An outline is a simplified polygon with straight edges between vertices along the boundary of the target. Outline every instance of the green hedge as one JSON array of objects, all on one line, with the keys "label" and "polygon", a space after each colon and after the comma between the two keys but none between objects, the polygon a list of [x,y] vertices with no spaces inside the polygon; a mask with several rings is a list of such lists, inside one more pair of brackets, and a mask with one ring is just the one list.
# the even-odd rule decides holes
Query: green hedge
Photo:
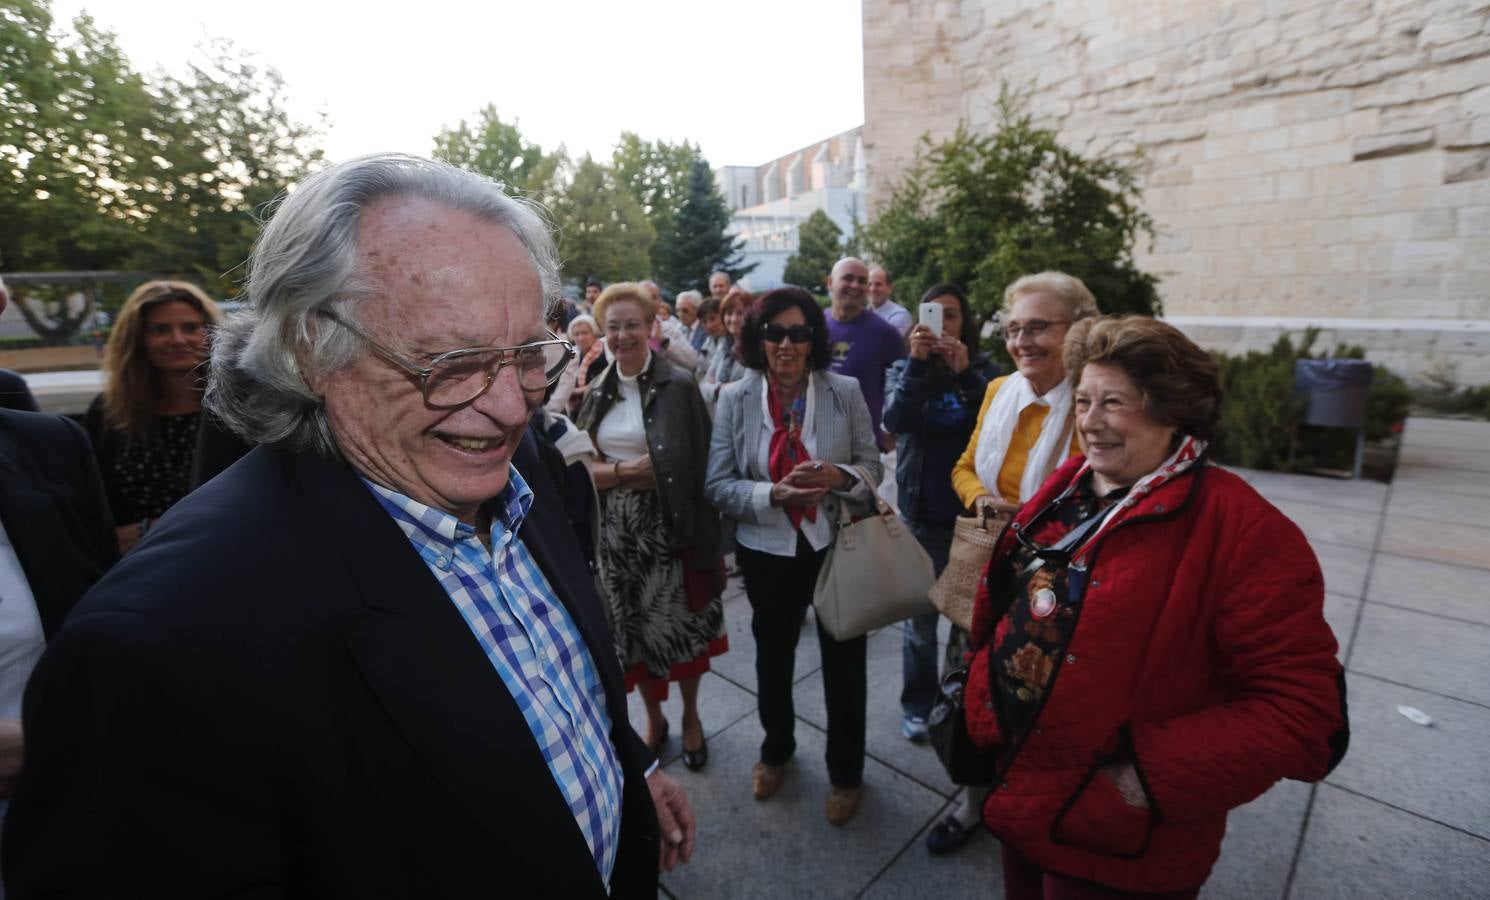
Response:
[{"label": "green hedge", "polygon": [[[1352,465],[1355,445],[1354,430],[1305,426],[1302,421],[1307,402],[1294,392],[1295,364],[1299,359],[1364,358],[1363,348],[1341,345],[1331,353],[1317,353],[1312,350],[1318,331],[1311,328],[1297,345],[1285,334],[1267,352],[1252,351],[1240,356],[1216,354],[1224,393],[1220,429],[1212,454],[1224,464],[1286,472],[1323,468],[1349,469]],[[1378,364],[1370,391],[1366,428],[1367,441],[1380,441],[1401,428],[1412,399],[1412,393],[1401,378]]]}]

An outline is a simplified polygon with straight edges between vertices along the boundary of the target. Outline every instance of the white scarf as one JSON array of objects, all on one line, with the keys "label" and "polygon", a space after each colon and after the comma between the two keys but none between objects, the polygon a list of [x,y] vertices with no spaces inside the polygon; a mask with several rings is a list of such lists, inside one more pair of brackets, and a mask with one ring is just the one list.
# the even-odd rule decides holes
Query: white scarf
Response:
[{"label": "white scarf", "polygon": [[1021,414],[1030,405],[1041,405],[1049,407],[1037,441],[1030,451],[1021,477],[1019,502],[1023,503],[1035,494],[1054,469],[1069,455],[1074,429],[1067,429],[1072,403],[1072,389],[1065,379],[1042,396],[1037,396],[1029,382],[1020,372],[1014,372],[1001,386],[984,415],[975,455],[975,470],[988,493],[999,497],[998,478]]}]

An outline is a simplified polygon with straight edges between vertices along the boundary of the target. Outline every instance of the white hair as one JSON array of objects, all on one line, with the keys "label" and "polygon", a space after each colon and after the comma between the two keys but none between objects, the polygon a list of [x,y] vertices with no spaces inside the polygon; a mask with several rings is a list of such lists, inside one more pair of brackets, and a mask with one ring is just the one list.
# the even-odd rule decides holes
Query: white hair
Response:
[{"label": "white hair", "polygon": [[339,315],[355,319],[355,305],[379,290],[359,269],[357,246],[362,215],[380,199],[395,196],[420,197],[509,228],[528,251],[539,276],[545,305],[559,295],[558,259],[547,222],[539,206],[507,196],[494,181],[440,162],[402,154],[384,153],[360,157],[323,169],[277,200],[272,217],[261,230],[248,261],[247,308],[230,316],[216,329],[205,403],[232,430],[252,442],[274,444],[333,457],[340,455],[320,397],[309,386],[306,370],[324,376],[350,364],[366,351],[359,337],[342,328],[317,327],[317,313],[334,308]]},{"label": "white hair", "polygon": [[676,307],[680,306],[686,301],[690,303],[695,307],[702,302],[703,296],[701,292],[697,290],[689,290],[678,293],[676,296],[674,306]]},{"label": "white hair", "polygon": [[572,340],[575,336],[574,330],[577,325],[587,325],[596,336],[601,335],[601,330],[596,321],[591,315],[581,314],[575,316],[568,324],[566,328],[566,334]]}]

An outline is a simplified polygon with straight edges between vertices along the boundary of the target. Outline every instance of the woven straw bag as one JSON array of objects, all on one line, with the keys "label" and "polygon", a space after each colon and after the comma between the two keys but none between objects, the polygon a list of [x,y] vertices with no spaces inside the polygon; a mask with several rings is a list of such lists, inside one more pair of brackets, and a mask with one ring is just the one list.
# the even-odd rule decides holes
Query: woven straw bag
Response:
[{"label": "woven straw bag", "polygon": [[928,593],[933,605],[954,624],[966,630],[971,630],[973,602],[977,585],[991,557],[998,538],[1013,516],[1013,510],[1004,510],[985,516],[961,516],[956,519],[947,565]]}]

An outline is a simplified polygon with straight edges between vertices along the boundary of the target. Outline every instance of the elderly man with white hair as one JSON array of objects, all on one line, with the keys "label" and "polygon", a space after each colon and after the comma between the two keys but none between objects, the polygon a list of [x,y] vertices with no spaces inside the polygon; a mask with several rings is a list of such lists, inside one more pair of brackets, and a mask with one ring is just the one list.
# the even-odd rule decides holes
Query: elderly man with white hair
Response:
[{"label": "elderly man with white hair", "polygon": [[249,264],[248,309],[226,321],[215,341],[207,402],[230,428],[261,446],[169,511],[141,544],[81,601],[36,668],[24,715],[29,749],[6,836],[6,884],[17,896],[210,897],[655,897],[659,872],[690,856],[695,828],[687,801],[631,728],[611,636],[552,483],[521,440],[527,420],[574,351],[544,328],[542,308],[558,291],[556,252],[540,217],[486,179],[417,157],[376,154],[329,168],[309,178],[281,204],[260,235]]}]

